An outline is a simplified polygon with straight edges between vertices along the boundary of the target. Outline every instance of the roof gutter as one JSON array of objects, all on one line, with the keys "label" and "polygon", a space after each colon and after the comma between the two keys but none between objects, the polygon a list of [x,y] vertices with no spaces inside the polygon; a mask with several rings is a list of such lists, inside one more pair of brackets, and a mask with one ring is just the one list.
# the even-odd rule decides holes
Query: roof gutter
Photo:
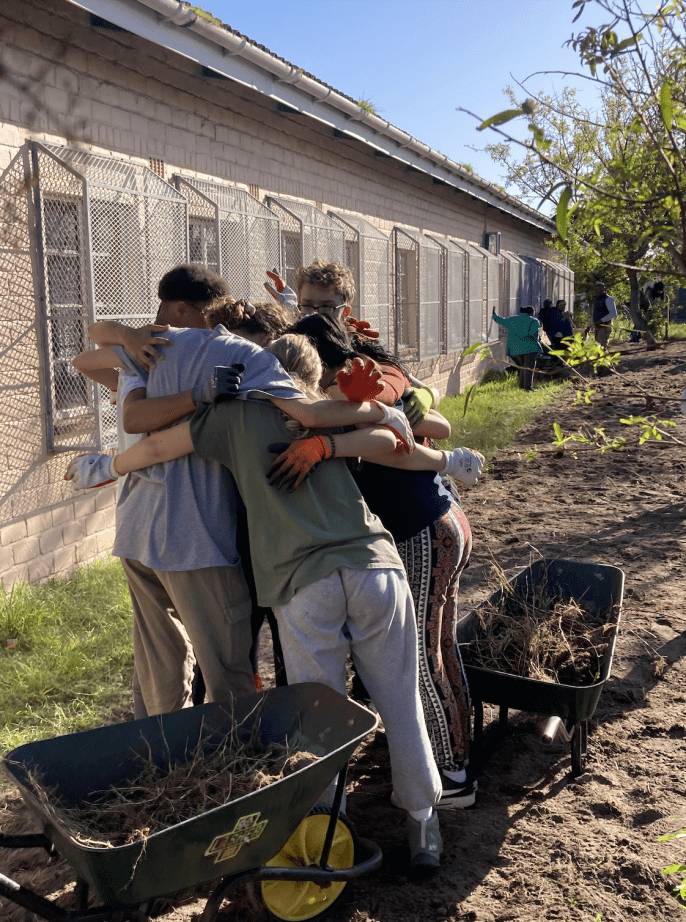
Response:
[{"label": "roof gutter", "polygon": [[[555,230],[555,224],[546,216],[471,173],[443,154],[434,150],[356,103],[248,40],[210,22],[199,16],[180,0],[68,0],[73,3],[140,36],[177,52],[229,78],[249,86],[345,133],[465,194],[549,233]],[[274,83],[280,84],[278,93],[274,91]]]}]

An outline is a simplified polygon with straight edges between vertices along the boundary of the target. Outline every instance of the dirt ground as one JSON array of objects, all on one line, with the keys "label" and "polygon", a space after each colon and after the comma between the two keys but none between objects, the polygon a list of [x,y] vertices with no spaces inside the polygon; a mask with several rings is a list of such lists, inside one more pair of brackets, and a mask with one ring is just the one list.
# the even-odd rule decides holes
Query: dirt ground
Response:
[{"label": "dirt ground", "polygon": [[[672,919],[681,914],[661,870],[669,864],[686,861],[684,839],[660,844],[658,836],[686,827],[686,533],[686,445],[667,442],[603,454],[581,450],[576,458],[550,449],[554,421],[566,432],[603,426],[608,434],[629,434],[618,418],[651,413],[678,423],[670,432],[686,444],[686,421],[675,402],[647,408],[642,392],[677,397],[686,385],[686,345],[673,344],[650,352],[639,346],[621,360],[622,379],[599,377],[591,405],[573,406],[574,392],[568,391],[518,438],[515,450],[500,452],[479,484],[462,497],[474,534],[474,554],[461,586],[462,614],[494,590],[493,560],[507,571],[550,556],[620,566],[626,575],[622,619],[612,671],[590,724],[586,773],[577,779],[570,777],[570,744],[542,744],[541,719],[529,714],[511,714],[506,736],[497,735],[497,710],[487,705],[485,745],[478,767],[478,796],[473,809],[440,811],[445,853],[442,868],[430,881],[416,882],[408,877],[402,814],[391,806],[388,756],[382,732],[356,753],[350,768],[348,814],[358,834],[377,841],[385,853],[381,871],[348,885],[329,918],[334,922],[543,922],[615,922]],[[0,871],[53,898],[69,889],[69,869],[60,861],[49,862],[41,851],[0,853]],[[3,832],[32,829],[17,795],[11,789],[0,790],[0,824]],[[247,893],[224,905],[220,919],[266,921],[267,912]],[[191,922],[200,918],[202,899],[169,908],[168,922]],[[0,899],[0,917],[7,922],[21,922],[22,914]],[[535,445],[540,451],[528,462],[525,453]]]}]

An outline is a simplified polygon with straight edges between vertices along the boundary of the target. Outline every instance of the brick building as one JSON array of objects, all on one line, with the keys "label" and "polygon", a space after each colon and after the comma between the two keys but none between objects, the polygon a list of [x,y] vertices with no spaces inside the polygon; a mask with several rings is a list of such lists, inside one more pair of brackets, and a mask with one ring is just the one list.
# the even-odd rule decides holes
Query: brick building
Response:
[{"label": "brick building", "polygon": [[0,10],[4,78],[0,83],[0,330],[3,444],[0,453],[0,574],[4,585],[67,573],[112,546],[115,502],[113,487],[75,496],[62,477],[73,452],[115,448],[114,414],[106,391],[85,381],[71,366],[72,357],[87,346],[86,326],[94,319],[113,318],[139,325],[154,317],[156,281],[171,266],[187,260],[204,261],[227,277],[236,296],[262,297],[265,268],[277,266],[287,278],[317,255],[350,264],[358,283],[356,314],[370,321],[413,372],[445,393],[458,393],[484,366],[459,354],[471,343],[499,340],[489,316],[494,305],[505,315],[547,297],[573,299],[573,276],[565,266],[552,262],[545,241],[555,229],[550,220],[254,42],[170,0],[17,0]]}]

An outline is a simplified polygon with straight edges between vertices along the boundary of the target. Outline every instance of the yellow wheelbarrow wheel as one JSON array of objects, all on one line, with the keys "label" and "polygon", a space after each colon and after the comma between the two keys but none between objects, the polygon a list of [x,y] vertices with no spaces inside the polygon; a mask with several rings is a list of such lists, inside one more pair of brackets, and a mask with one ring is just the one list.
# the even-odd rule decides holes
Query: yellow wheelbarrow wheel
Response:
[{"label": "yellow wheelbarrow wheel", "polygon": [[[301,922],[316,917],[330,908],[338,898],[346,886],[346,882],[334,882],[326,886],[310,881],[299,882],[289,881],[263,881],[261,885],[262,897],[268,909],[276,918],[290,922]],[[282,848],[266,865],[274,867],[318,867],[325,841],[331,812],[327,807],[315,807],[311,814],[305,818]],[[355,860],[355,840],[352,828],[344,816],[338,817],[328,862],[331,868],[338,870],[352,867]]]}]

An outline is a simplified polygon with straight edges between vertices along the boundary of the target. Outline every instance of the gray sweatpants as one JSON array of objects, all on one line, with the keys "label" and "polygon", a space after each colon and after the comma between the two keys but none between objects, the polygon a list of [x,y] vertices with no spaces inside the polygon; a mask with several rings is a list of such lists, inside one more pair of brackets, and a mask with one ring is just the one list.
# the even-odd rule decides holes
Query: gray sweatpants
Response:
[{"label": "gray sweatpants", "polygon": [[434,805],[443,792],[426,728],[418,689],[417,634],[411,594],[404,572],[391,569],[356,570],[342,566],[327,577],[297,591],[291,601],[275,609],[289,684],[312,681],[325,684],[346,695],[346,657],[350,650],[359,674],[383,720],[389,746],[395,799],[404,809],[418,811]]},{"label": "gray sweatpants", "polygon": [[150,569],[138,561],[122,559],[134,603],[134,681],[137,710],[141,712],[140,697],[147,715],[171,712],[191,705],[191,686],[196,658],[205,680],[208,700],[219,701],[253,693],[255,689],[249,654],[251,643],[250,615],[251,605],[248,590],[240,567],[211,567],[188,571],[163,571]]}]

